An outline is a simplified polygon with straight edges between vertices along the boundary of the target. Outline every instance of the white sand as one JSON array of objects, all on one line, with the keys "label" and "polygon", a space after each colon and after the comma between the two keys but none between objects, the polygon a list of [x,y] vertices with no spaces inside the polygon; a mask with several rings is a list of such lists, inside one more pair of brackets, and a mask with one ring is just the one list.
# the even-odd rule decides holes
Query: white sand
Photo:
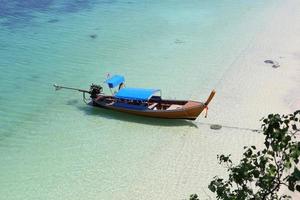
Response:
[{"label": "white sand", "polygon": [[[153,153],[153,158],[145,164],[145,168],[130,189],[130,193],[125,195],[125,199],[185,199],[192,193],[198,193],[202,199],[214,198],[207,188],[207,186],[214,175],[221,175],[226,176],[226,171],[217,164],[216,155],[222,153],[232,153],[234,158],[238,158],[242,152],[242,146],[254,144],[260,147],[263,138],[260,134],[248,131],[224,128],[219,131],[211,130],[205,123],[216,123],[249,128],[259,128],[260,124],[259,119],[269,113],[288,113],[300,108],[300,0],[286,0],[281,5],[272,9],[268,23],[258,34],[253,41],[237,58],[236,62],[230,67],[217,87],[217,95],[210,106],[208,120],[201,117],[197,120],[198,129],[190,127],[191,131],[187,134],[170,136],[170,142]],[[267,59],[279,61],[280,67],[276,69],[263,62]]]}]

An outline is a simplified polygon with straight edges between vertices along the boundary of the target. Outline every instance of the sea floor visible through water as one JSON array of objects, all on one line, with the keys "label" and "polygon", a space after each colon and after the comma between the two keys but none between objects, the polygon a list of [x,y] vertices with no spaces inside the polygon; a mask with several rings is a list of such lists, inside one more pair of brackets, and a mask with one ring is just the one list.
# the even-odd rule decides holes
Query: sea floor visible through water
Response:
[{"label": "sea floor visible through water", "polygon": [[[153,88],[160,88],[164,97],[168,98],[202,100],[206,99],[211,89],[218,88],[221,79],[240,53],[251,43],[257,32],[263,28],[265,10],[272,7],[278,1],[220,1],[216,0],[192,1],[171,0],[163,1],[134,1],[100,0],[78,1],[73,0],[55,1],[39,1],[3,0],[0,5],[0,186],[0,195],[7,200],[26,199],[116,199],[132,199],[137,188],[142,189],[141,181],[139,177],[147,172],[154,174],[159,168],[146,168],[149,161],[158,162],[154,157],[170,143],[182,142],[185,136],[200,135],[202,140],[192,144],[203,146],[204,161],[198,164],[203,177],[204,186],[214,170],[218,171],[215,160],[216,150],[212,150],[214,142],[219,139],[217,135],[207,135],[207,129],[196,125],[206,122],[202,114],[195,122],[180,120],[172,121],[138,117],[90,107],[84,104],[80,93],[65,91],[54,91],[53,83],[85,89],[92,83],[102,84],[107,74],[121,74],[125,76],[127,86]],[[151,193],[160,193],[159,183],[156,188],[145,188],[147,199],[151,199]],[[256,135],[246,138],[240,134],[235,142],[248,142],[255,139]],[[230,144],[226,143],[222,148],[230,148]],[[187,184],[180,181],[176,184]],[[144,197],[133,197],[140,200]]]}]

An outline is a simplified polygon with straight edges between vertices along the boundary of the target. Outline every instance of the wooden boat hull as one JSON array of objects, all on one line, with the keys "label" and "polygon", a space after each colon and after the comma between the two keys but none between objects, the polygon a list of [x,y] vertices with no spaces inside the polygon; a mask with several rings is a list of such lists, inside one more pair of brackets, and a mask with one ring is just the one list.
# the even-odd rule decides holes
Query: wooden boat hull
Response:
[{"label": "wooden boat hull", "polygon": [[[171,110],[153,110],[145,109],[143,110],[129,109],[112,105],[108,105],[96,99],[92,101],[94,106],[108,109],[126,113],[143,116],[148,117],[158,118],[175,119],[180,119],[195,120],[206,107],[204,103],[199,102],[195,101],[187,101],[187,102],[182,108]],[[163,101],[168,101],[174,103],[179,102],[183,102],[181,101],[165,100]]]},{"label": "wooden boat hull", "polygon": [[109,84],[109,88],[115,87],[115,85],[119,85],[119,90],[116,94],[109,96],[104,94],[101,86],[92,84],[89,91],[80,89],[62,86],[54,84],[55,90],[66,89],[78,91],[83,93],[83,99],[87,104],[87,100],[85,96],[86,93],[89,94],[92,101],[88,104],[92,104],[94,106],[108,109],[131,114],[149,117],[159,118],[176,119],[182,119],[195,120],[208,105],[211,101],[216,93],[213,89],[210,94],[205,103],[200,102],[196,101],[182,100],[165,100],[160,97],[162,96],[154,96],[154,93],[161,90],[153,89],[127,88],[120,89],[120,86],[124,83],[124,78],[121,76],[115,76],[109,80],[110,82],[105,81]]}]

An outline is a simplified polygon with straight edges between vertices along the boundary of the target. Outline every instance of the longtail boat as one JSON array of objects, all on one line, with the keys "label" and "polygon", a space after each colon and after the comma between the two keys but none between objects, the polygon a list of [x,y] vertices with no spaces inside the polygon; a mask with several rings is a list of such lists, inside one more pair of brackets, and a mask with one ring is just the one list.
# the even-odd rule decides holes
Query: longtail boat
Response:
[{"label": "longtail boat", "polygon": [[[143,116],[159,118],[177,119],[181,119],[194,120],[199,116],[202,111],[208,109],[208,105],[211,101],[215,95],[215,91],[213,89],[205,102],[201,102],[189,100],[174,100],[162,99],[160,89],[155,89],[133,88],[125,87],[125,80],[123,76],[119,75],[114,75],[105,81],[111,91],[112,95],[107,95],[103,93],[103,89],[100,85],[96,85],[92,84],[90,87],[90,90],[85,90],[61,86],[54,84],[56,90],[62,89],[66,89],[75,90],[83,93],[83,98],[85,102],[89,104],[94,106],[126,113]],[[90,101],[85,97],[87,92],[90,96]],[[116,89],[118,90],[115,93],[111,90]]]}]

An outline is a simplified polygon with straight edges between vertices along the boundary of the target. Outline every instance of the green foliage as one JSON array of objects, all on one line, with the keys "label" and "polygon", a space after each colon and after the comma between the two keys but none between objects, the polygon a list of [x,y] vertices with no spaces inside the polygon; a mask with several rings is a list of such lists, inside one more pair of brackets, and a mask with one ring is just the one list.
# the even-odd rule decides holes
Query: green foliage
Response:
[{"label": "green foliage", "polygon": [[279,195],[278,192],[280,188],[285,187],[292,191],[300,191],[300,171],[297,165],[299,163],[300,149],[299,137],[297,142],[296,134],[299,130],[300,114],[300,110],[288,115],[271,114],[266,118],[262,118],[262,129],[265,136],[264,149],[258,151],[255,146],[246,147],[243,156],[238,165],[234,165],[229,156],[222,155],[218,156],[219,163],[225,165],[229,174],[228,180],[216,176],[211,182],[208,187],[212,192],[216,194],[217,199],[221,200],[242,200],[247,199],[262,200],[289,199],[288,195]]},{"label": "green foliage", "polygon": [[192,194],[191,196],[190,194],[190,199],[188,200],[199,200],[198,195],[196,194]]}]

